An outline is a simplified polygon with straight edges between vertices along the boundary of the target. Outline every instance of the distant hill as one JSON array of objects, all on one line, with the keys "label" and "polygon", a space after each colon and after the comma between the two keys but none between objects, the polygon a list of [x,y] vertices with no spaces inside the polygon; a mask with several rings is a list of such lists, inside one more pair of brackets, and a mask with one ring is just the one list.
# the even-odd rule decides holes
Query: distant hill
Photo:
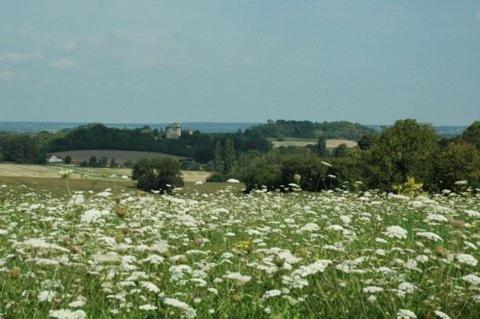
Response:
[{"label": "distant hill", "polygon": [[[461,135],[465,130],[468,126],[434,126],[438,134],[442,137],[449,138]],[[390,127],[387,125],[365,125],[370,128],[371,128],[377,132],[381,132],[384,128]]]},{"label": "distant hill", "polygon": [[[66,129],[72,129],[87,124],[82,122],[34,122],[0,121],[0,131],[23,133],[37,133],[42,131],[57,132]],[[243,131],[252,127],[269,125],[253,122],[232,123],[228,122],[186,122],[181,124],[183,130],[197,130],[203,133],[233,133],[239,130]],[[109,124],[104,124],[108,127],[117,128],[129,128],[127,129],[141,128],[147,125],[154,129],[163,129],[169,125],[168,123],[145,124],[145,123],[123,123],[118,124],[113,123]],[[437,133],[443,137],[452,137],[461,135],[467,126],[435,126]],[[365,125],[355,124],[366,128],[371,129],[375,132],[379,132],[390,125]],[[326,122],[317,124],[322,124],[326,123],[334,126],[340,123],[347,123],[354,124],[349,122]],[[345,136],[330,136],[330,138],[348,138]],[[304,121],[285,121],[290,122],[304,123]],[[304,134],[300,132],[295,132],[294,134]],[[306,138],[316,138],[310,136]],[[279,137],[277,136],[267,136],[270,137]],[[293,137],[300,137],[298,136],[290,136]]]},{"label": "distant hill", "polygon": [[[89,123],[75,122],[0,122],[0,131],[23,133],[37,133],[42,131],[57,132],[66,129],[72,129]],[[205,122],[186,122],[184,123],[180,123],[183,130],[201,131],[203,133],[233,133],[239,130],[243,131],[259,123],[249,123]],[[126,123],[114,124],[105,124],[105,126],[113,128],[125,128],[129,129],[142,128],[147,125],[153,129],[163,129],[169,125],[169,123],[157,123],[153,124],[137,123]]]}]

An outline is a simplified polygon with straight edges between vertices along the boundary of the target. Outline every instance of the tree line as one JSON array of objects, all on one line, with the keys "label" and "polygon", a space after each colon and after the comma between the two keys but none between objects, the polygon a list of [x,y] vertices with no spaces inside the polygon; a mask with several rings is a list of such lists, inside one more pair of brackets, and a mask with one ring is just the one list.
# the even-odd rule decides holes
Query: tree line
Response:
[{"label": "tree line", "polygon": [[73,129],[66,129],[56,133],[42,132],[34,135],[0,132],[0,161],[4,160],[19,163],[45,163],[47,153],[73,150],[106,149],[157,152],[191,158],[201,163],[207,163],[213,161],[215,154],[215,148],[217,144],[231,143],[237,153],[245,152],[251,150],[256,150],[260,152],[267,152],[271,147],[271,143],[263,136],[251,131],[232,133],[214,133],[204,134],[198,131],[192,132],[184,132],[179,139],[167,139],[163,131],[147,127],[136,129],[129,129],[109,128],[102,124],[90,124]]},{"label": "tree line", "polygon": [[[231,177],[241,179],[249,190],[257,188],[278,189],[288,189],[295,185],[309,191],[340,187],[349,188],[361,187],[388,190],[398,189],[412,179],[420,183],[425,190],[432,191],[454,188],[465,183],[473,187],[480,187],[480,121],[474,122],[459,137],[441,138],[432,126],[408,119],[398,121],[392,126],[379,133],[369,132],[358,139],[358,147],[350,148],[342,145],[333,152],[326,149],[326,135],[318,135],[318,144],[307,147],[285,147],[274,149],[267,138],[269,134],[256,127],[243,132],[219,134],[185,133],[178,139],[166,139],[163,132],[146,127],[132,130],[106,127],[100,124],[93,124],[55,133],[42,132],[35,135],[0,133],[0,160],[22,163],[44,163],[48,152],[82,149],[116,149],[160,152],[188,157],[202,163],[208,163],[217,174],[212,177],[211,181],[223,181]],[[106,166],[106,159],[92,159],[88,165]],[[265,126],[275,125],[293,121],[278,121]],[[308,123],[301,122],[300,127],[310,127]]]},{"label": "tree line", "polygon": [[239,178],[245,183],[247,190],[265,188],[269,190],[288,189],[298,186],[307,191],[316,191],[340,187],[352,189],[360,187],[388,191],[401,189],[405,183],[416,181],[426,191],[439,191],[445,189],[453,189],[465,184],[475,188],[480,188],[480,121],[475,122],[467,128],[462,135],[452,138],[440,138],[432,126],[418,123],[413,119],[399,120],[391,127],[378,134],[369,134],[360,139],[359,146],[354,148],[340,147],[333,153],[327,153],[324,138],[320,136],[317,145],[304,148],[295,147],[274,149],[267,153],[249,152],[240,155],[227,176]]},{"label": "tree line", "polygon": [[328,122],[295,121],[293,120],[269,120],[266,124],[262,124],[251,128],[250,131],[269,138],[275,138],[282,139],[287,137],[302,138],[315,138],[322,137],[326,139],[343,138],[357,141],[364,136],[375,133],[373,129],[367,127],[360,124],[346,121]]}]

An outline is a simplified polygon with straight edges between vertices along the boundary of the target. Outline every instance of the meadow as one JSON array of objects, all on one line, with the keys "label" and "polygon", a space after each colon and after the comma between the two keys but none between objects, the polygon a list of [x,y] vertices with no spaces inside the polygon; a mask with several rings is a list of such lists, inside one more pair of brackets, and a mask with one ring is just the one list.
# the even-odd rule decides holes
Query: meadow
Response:
[{"label": "meadow", "polygon": [[67,196],[58,196],[13,185],[0,185],[0,317],[7,318],[355,318],[478,318],[480,307],[479,247],[480,243],[480,196],[469,193],[447,193],[410,197],[363,192],[279,193],[255,192],[245,196],[228,187],[213,193],[190,192],[158,195],[129,191],[129,189],[74,192]]},{"label": "meadow", "polygon": [[90,150],[72,150],[60,152],[56,152],[49,154],[51,155],[55,154],[57,157],[65,158],[66,156],[70,156],[73,162],[79,163],[83,161],[88,161],[90,157],[95,156],[97,160],[103,157],[107,157],[108,160],[115,159],[117,163],[124,163],[130,161],[135,162],[143,158],[159,158],[168,157],[180,160],[185,158],[184,157],[161,153],[155,152],[137,151],[119,150],[97,149],[92,149]]},{"label": "meadow", "polygon": [[[0,177],[12,177],[35,178],[50,178],[57,179],[61,170],[67,169],[72,170],[70,177],[72,179],[91,179],[111,181],[117,181],[120,179],[126,180],[130,178],[133,170],[129,168],[114,168],[106,167],[102,168],[82,167],[71,165],[56,164],[42,165],[35,165],[31,164],[25,165],[10,163],[0,163]],[[212,175],[212,172],[204,171],[189,171],[185,170],[181,172],[185,183],[205,182],[208,177]]]},{"label": "meadow", "polygon": [[[283,147],[304,147],[318,144],[318,139],[296,138],[289,138],[291,137],[279,140],[272,138],[269,139],[272,144],[274,148]],[[345,139],[326,139],[326,147],[329,149],[333,149],[338,148],[341,144],[345,144],[350,148],[357,146],[357,142],[351,140]]]}]

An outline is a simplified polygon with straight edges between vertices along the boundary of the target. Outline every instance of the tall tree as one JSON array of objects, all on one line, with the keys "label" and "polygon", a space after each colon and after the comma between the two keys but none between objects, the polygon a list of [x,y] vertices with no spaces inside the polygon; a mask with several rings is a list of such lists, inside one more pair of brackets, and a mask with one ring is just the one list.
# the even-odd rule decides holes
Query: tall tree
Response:
[{"label": "tall tree", "polygon": [[147,191],[171,192],[176,187],[184,186],[179,161],[166,157],[164,158],[160,158],[140,159],[135,165],[132,172],[132,179],[137,181],[137,188]]},{"label": "tall tree", "polygon": [[317,153],[321,156],[327,156],[328,154],[327,148],[326,141],[325,137],[322,135],[323,136],[319,136],[317,143]]},{"label": "tall tree", "polygon": [[436,182],[439,190],[442,189],[454,189],[456,181],[467,181],[469,186],[478,187],[480,186],[480,150],[478,150],[472,145],[464,141],[456,141],[451,143],[439,153],[439,155],[435,163]]},{"label": "tall tree", "polygon": [[373,136],[371,135],[365,135],[359,140],[358,144],[358,147],[362,150],[366,150],[370,149],[370,148],[373,143]]},{"label": "tall tree", "polygon": [[335,153],[335,157],[345,157],[348,153],[349,150],[347,145],[343,143],[336,148]]},{"label": "tall tree", "polygon": [[235,149],[233,140],[230,138],[225,139],[225,143],[223,151],[224,169],[224,173],[227,174],[231,171],[234,165],[236,157]]},{"label": "tall tree", "polygon": [[465,130],[462,136],[463,140],[473,145],[479,149],[480,149],[480,121],[475,121]]},{"label": "tall tree", "polygon": [[414,119],[403,120],[397,121],[394,126],[384,130],[380,136],[376,139],[371,148],[366,154],[369,171],[367,175],[368,181],[372,187],[379,187],[383,189],[390,189],[395,184],[400,184],[406,182],[408,175],[416,179],[425,184],[431,184],[433,175],[433,164],[434,156],[438,149],[438,137],[433,127],[429,125],[417,123]]},{"label": "tall tree", "polygon": [[218,141],[215,144],[214,152],[214,156],[213,160],[214,168],[217,172],[223,172],[224,167],[223,164],[223,150],[222,145],[220,140],[216,140]]}]

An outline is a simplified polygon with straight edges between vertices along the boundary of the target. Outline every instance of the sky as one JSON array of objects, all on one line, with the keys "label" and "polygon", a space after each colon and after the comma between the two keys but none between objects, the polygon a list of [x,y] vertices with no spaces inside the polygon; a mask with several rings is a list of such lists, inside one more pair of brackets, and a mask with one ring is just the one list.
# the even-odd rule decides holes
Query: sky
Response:
[{"label": "sky", "polygon": [[46,121],[136,123],[195,122],[202,121],[225,122],[263,122],[269,119],[284,119],[322,121],[346,120],[368,124],[392,124],[396,119],[411,118],[437,125],[465,125],[480,119],[480,2],[476,0],[398,0],[184,0],[156,1],[90,0],[75,1],[63,0],[6,0],[0,2],[0,121]]}]

